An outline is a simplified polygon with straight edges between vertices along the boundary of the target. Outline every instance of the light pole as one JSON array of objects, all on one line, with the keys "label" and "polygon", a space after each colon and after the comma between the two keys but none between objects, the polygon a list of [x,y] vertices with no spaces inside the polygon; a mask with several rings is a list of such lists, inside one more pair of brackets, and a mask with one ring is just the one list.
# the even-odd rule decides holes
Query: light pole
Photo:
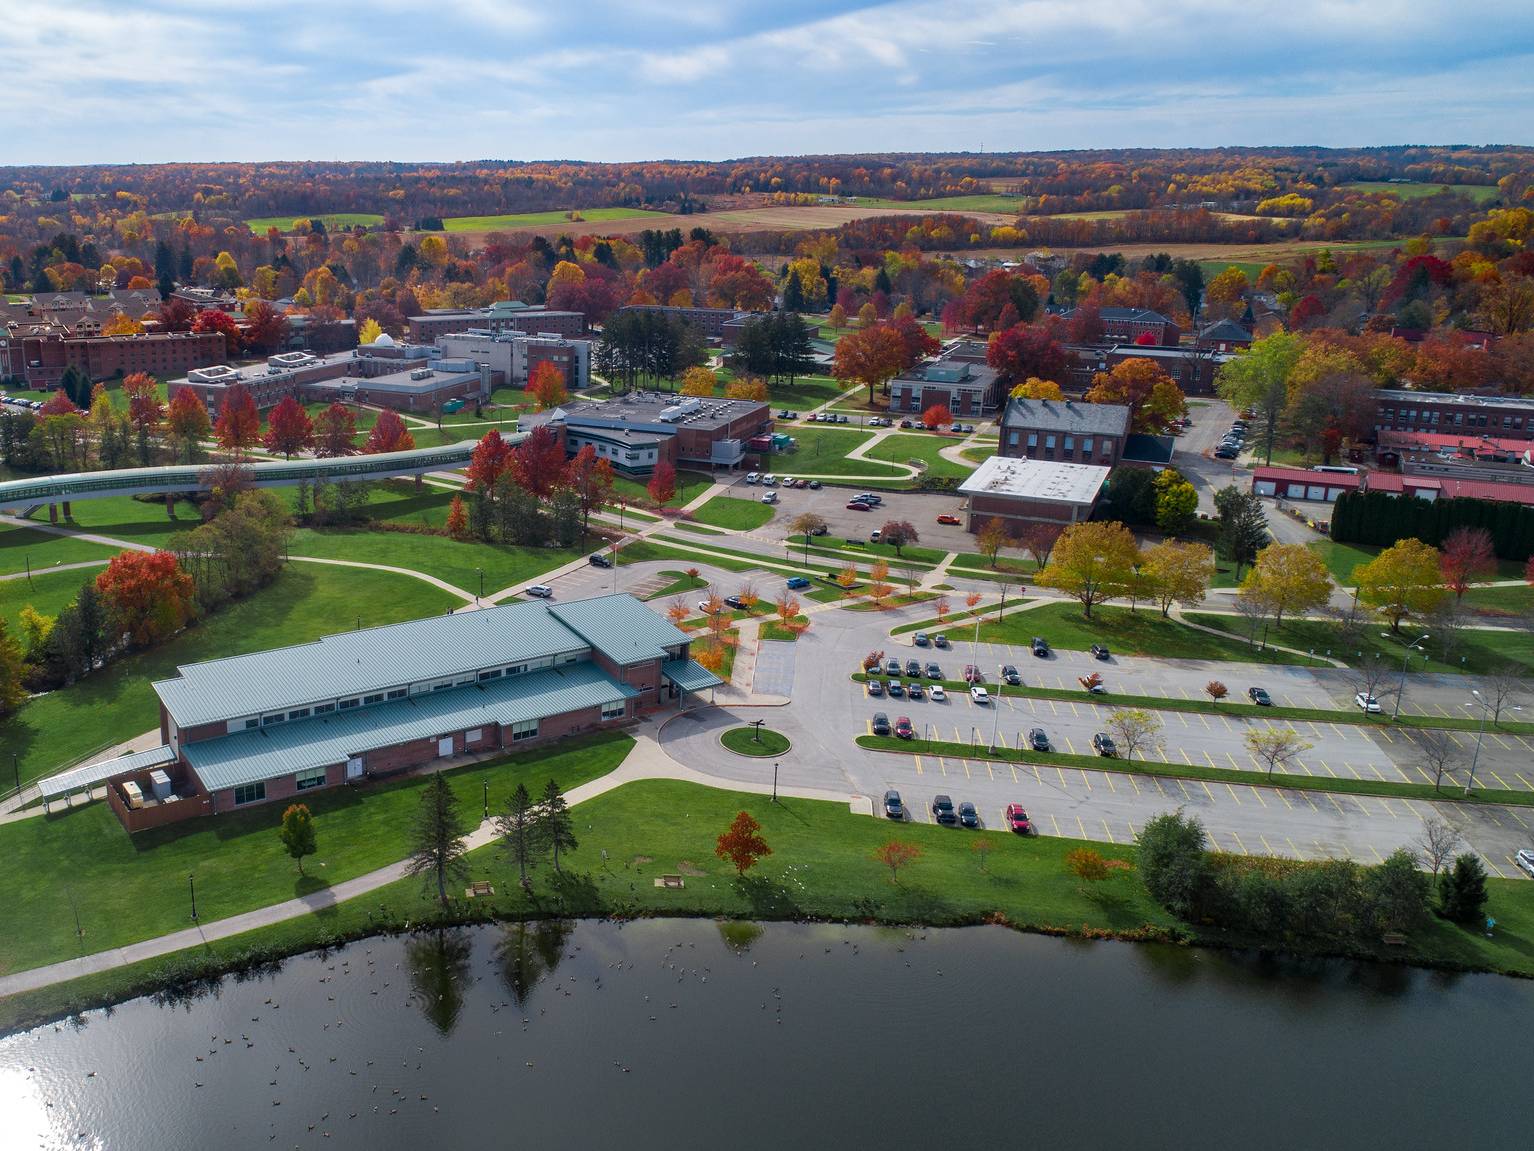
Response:
[{"label": "light pole", "polygon": [[191,900],[191,917],[195,923],[198,919],[198,915],[195,897],[195,877],[194,873],[189,873],[188,877]]},{"label": "light pole", "polygon": [[479,591],[476,600],[477,604],[483,596],[484,586],[484,574],[482,568],[476,568],[479,581]]},{"label": "light pole", "polygon": [[993,728],[990,739],[989,750],[994,753],[999,722],[1000,704],[1003,694],[1006,681],[1001,671],[1002,665],[998,665],[997,695],[993,705]]},{"label": "light pole", "polygon": [[[1486,719],[1491,710],[1491,706],[1478,689],[1471,689],[1471,693],[1481,710],[1481,718],[1476,742],[1465,788],[1464,795],[1468,797],[1471,793],[1473,787],[1475,772],[1484,737]],[[1516,711],[1522,711],[1521,707],[1515,706],[1510,709]]]},{"label": "light pole", "polygon": [[778,787],[778,778],[779,762],[775,760],[774,764],[773,785],[771,801],[775,805],[778,801],[777,791]]},{"label": "light pole", "polygon": [[489,806],[488,791],[488,779],[482,780],[483,788],[483,804],[484,818],[488,820],[488,810]]},{"label": "light pole", "polygon": [[[1406,647],[1403,656],[1403,663],[1393,711],[1393,722],[1398,721],[1409,659],[1411,652],[1430,637],[1429,633],[1424,633],[1415,641]],[[1381,633],[1382,638],[1390,638],[1388,633]]]}]

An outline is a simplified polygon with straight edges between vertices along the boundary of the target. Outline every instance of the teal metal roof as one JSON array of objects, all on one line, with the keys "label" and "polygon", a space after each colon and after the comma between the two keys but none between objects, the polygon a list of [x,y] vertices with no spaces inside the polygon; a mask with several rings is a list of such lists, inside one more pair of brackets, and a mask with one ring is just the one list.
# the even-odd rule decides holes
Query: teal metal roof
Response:
[{"label": "teal metal roof", "polygon": [[370,751],[496,723],[503,725],[554,716],[632,698],[640,693],[614,680],[588,661],[553,670],[505,678],[481,685],[451,689],[384,704],[287,723],[183,745],[182,752],[208,790],[220,790],[341,763]]},{"label": "teal metal roof", "polygon": [[666,657],[666,649],[689,643],[691,637],[629,594],[617,594],[550,606],[549,612],[598,651],[621,666]]},{"label": "teal metal roof", "polygon": [[41,796],[46,799],[83,790],[120,773],[165,766],[175,762],[176,756],[170,747],[162,745],[153,749],[103,760],[77,767],[40,781],[38,786]]},{"label": "teal metal roof", "polygon": [[[586,654],[589,642],[560,622],[543,603],[519,603],[326,636],[316,642],[178,667],[179,678],[153,684],[164,705],[180,726],[186,727],[368,693],[496,666],[512,665],[526,660]],[[631,597],[617,597],[630,600],[644,615],[660,620]]]},{"label": "teal metal roof", "polygon": [[666,661],[662,666],[662,675],[682,690],[695,692],[704,689],[723,685],[725,681],[692,659]]}]

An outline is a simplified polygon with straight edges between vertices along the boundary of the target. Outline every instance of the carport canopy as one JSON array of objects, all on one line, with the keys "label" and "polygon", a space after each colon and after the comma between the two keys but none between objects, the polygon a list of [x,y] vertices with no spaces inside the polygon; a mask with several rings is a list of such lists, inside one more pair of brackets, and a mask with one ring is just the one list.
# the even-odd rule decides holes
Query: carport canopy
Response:
[{"label": "carport canopy", "polygon": [[176,754],[169,746],[163,745],[149,750],[102,760],[74,768],[41,780],[38,785],[41,797],[46,801],[87,789],[119,773],[165,766],[175,762]]}]

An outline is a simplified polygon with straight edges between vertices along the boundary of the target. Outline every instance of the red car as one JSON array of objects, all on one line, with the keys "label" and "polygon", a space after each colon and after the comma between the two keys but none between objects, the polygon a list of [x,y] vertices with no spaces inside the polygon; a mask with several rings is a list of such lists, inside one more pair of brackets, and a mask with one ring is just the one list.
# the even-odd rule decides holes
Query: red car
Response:
[{"label": "red car", "polygon": [[871,505],[859,500],[851,500],[845,506],[847,510],[868,511],[871,509]]},{"label": "red car", "polygon": [[967,683],[977,683],[983,681],[983,674],[977,665],[965,665],[963,672],[963,680]]},{"label": "red car", "polygon": [[895,725],[894,734],[898,737],[904,739],[912,739],[914,734],[912,724],[909,718],[904,716],[897,717]]},{"label": "red car", "polygon": [[961,525],[961,519],[956,515],[949,513],[944,513],[937,516],[937,523],[949,525]]},{"label": "red car", "polygon": [[1013,833],[1025,835],[1034,834],[1035,830],[1024,808],[1019,804],[1014,803],[1008,805],[1005,811],[1006,822]]}]

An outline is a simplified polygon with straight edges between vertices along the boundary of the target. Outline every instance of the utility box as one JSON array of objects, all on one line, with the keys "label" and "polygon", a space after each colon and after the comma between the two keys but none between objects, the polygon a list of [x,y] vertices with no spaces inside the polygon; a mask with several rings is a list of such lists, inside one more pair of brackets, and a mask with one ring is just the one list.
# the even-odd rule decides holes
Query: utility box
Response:
[{"label": "utility box", "polygon": [[171,780],[167,772],[162,769],[151,770],[149,778],[153,795],[156,800],[163,802],[170,798],[172,791]]}]

